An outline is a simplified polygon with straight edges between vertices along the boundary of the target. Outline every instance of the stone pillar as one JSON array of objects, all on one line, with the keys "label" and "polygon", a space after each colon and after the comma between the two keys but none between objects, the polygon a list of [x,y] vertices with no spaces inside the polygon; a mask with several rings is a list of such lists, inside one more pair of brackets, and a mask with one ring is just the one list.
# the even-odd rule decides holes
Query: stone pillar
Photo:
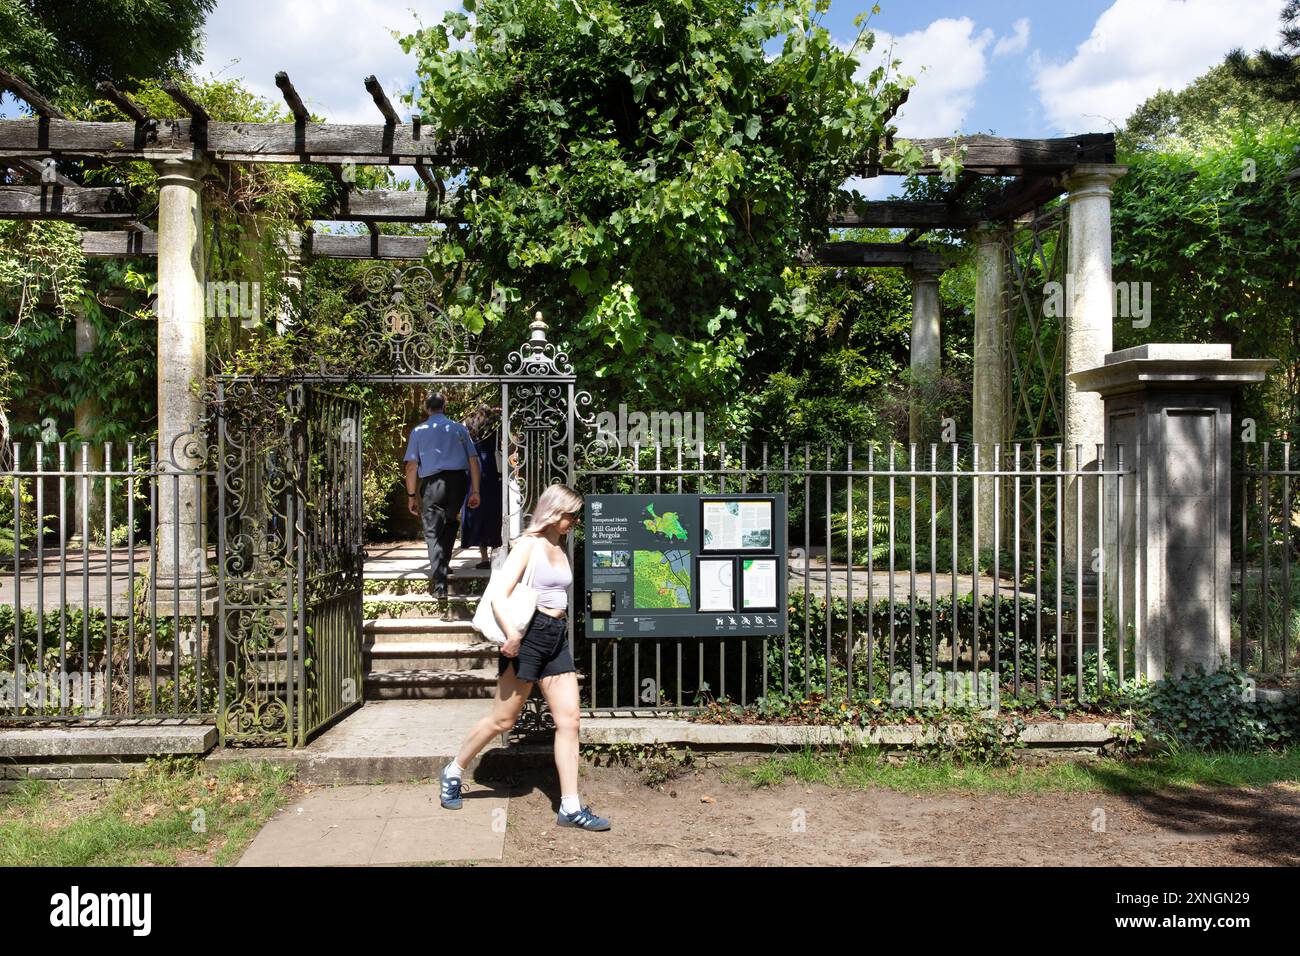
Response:
[{"label": "stone pillar", "polygon": [[914,389],[919,389],[922,393],[919,397],[914,395],[909,407],[909,442],[916,443],[939,440],[934,417],[928,410],[924,395],[925,390],[933,386],[941,371],[940,308],[939,279],[944,269],[937,256],[932,260],[928,257],[916,261],[906,272],[912,283],[912,328],[910,340],[910,367]]},{"label": "stone pillar", "polygon": [[[982,468],[993,467],[995,445],[1001,445],[1003,457],[1010,451],[1010,412],[1011,379],[1009,363],[1009,332],[1004,308],[1006,279],[1003,231],[983,222],[971,235],[975,246],[976,269],[973,392],[972,396],[973,442],[978,449]],[[981,541],[993,547],[994,507],[992,488],[982,481],[979,509]],[[1004,506],[1004,518],[1011,511]]]},{"label": "stone pillar", "polygon": [[1123,445],[1126,469],[1118,523],[1114,502],[1106,510],[1108,548],[1103,569],[1114,596],[1116,575],[1122,567],[1123,585],[1117,617],[1133,629],[1137,673],[1151,680],[1174,677],[1198,663],[1212,672],[1230,652],[1230,542],[1232,399],[1237,387],[1262,381],[1275,359],[1232,359],[1230,345],[1151,344],[1108,354],[1101,366],[1071,374],[1073,387],[1103,401],[1106,451],[1113,458],[1115,444]]},{"label": "stone pillar", "polygon": [[[203,403],[194,387],[203,381],[206,372],[204,251],[201,186],[204,165],[198,160],[165,160],[158,163],[159,178],[157,318],[158,455],[160,468],[170,471],[200,468],[203,460],[198,454],[205,436],[198,430],[204,415]],[[177,480],[160,478],[156,524],[158,536],[158,585],[169,586],[175,581],[192,587],[201,563],[205,578],[209,575],[202,531],[202,482],[185,475]],[[179,543],[179,569],[174,557]]]},{"label": "stone pillar", "polygon": [[[101,412],[98,400],[88,396],[78,404],[74,412],[74,425],[78,439],[78,446],[73,449],[70,467],[75,471],[81,471],[83,458],[80,445],[86,445],[86,458],[88,470],[97,471],[103,468],[103,444],[95,442],[98,422]],[[74,480],[74,521],[71,530],[71,543],[80,543],[83,523],[88,523],[92,530],[98,527],[103,511],[103,479],[89,478]],[[98,332],[88,319],[85,302],[78,302],[75,308],[75,350],[79,360],[96,350],[98,342]]]},{"label": "stone pillar", "polygon": [[[1069,375],[1101,365],[1113,346],[1113,294],[1111,248],[1111,187],[1128,169],[1122,165],[1077,165],[1062,180],[1068,192],[1069,216],[1068,256],[1065,288],[1064,347],[1064,432],[1062,439],[1064,463],[1069,470],[1096,470],[1096,446],[1104,442],[1104,423],[1101,397],[1079,390]],[[1065,481],[1064,537],[1065,553],[1072,556],[1076,545],[1076,480]],[[1083,528],[1084,568],[1091,566],[1090,556],[1095,546],[1096,513],[1085,487],[1082,516]],[[1074,446],[1078,445],[1080,457],[1076,462]]]}]

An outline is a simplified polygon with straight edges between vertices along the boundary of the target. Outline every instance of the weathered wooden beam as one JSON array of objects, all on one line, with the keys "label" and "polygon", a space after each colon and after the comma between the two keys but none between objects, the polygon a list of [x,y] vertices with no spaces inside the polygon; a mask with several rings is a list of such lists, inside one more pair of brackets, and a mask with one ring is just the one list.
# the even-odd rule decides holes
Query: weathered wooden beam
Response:
[{"label": "weathered wooden beam", "polygon": [[938,253],[894,243],[833,242],[820,245],[815,249],[811,264],[845,267],[909,267],[940,270],[948,266],[947,260]]},{"label": "weathered wooden beam", "polygon": [[45,185],[57,184],[65,187],[80,188],[78,183],[58,172],[54,160],[18,159],[11,161],[11,166],[20,170],[34,178],[37,183]]},{"label": "weathered wooden beam", "polygon": [[212,120],[205,108],[186,93],[174,80],[163,80],[160,85],[165,92],[183,109],[189,114],[194,126],[207,124]]},{"label": "weathered wooden beam", "polygon": [[[417,135],[412,125],[301,123],[244,123],[212,121],[207,124],[206,154],[217,162],[316,163],[353,163],[369,165],[456,165],[468,154],[467,140],[432,135],[425,128]],[[148,130],[132,122],[104,122],[22,119],[0,120],[0,157],[33,157],[149,159],[188,158],[205,142],[190,119],[161,119],[156,129]]]},{"label": "weathered wooden beam", "polygon": [[319,218],[374,222],[459,222],[461,218],[444,215],[438,207],[435,195],[429,192],[413,190],[346,190],[335,207],[327,213],[322,214]]},{"label": "weathered wooden beam", "polygon": [[829,225],[836,227],[881,227],[904,228],[916,227],[937,228],[963,228],[973,224],[972,216],[956,203],[904,200],[883,200],[858,203],[853,208],[839,210],[831,214]]},{"label": "weathered wooden beam", "polygon": [[81,243],[83,254],[91,258],[110,258],[153,257],[157,256],[157,234],[151,230],[87,231],[81,233]]},{"label": "weathered wooden beam", "polygon": [[50,118],[63,118],[64,114],[24,80],[4,69],[0,69],[0,88],[6,89],[25,101],[34,110],[43,117]]},{"label": "weathered wooden beam", "polygon": [[368,235],[343,235],[311,234],[304,240],[303,253],[320,258],[351,259],[419,259],[426,256],[431,239],[421,236]]},{"label": "weathered wooden beam", "polygon": [[310,121],[310,115],[290,79],[286,71],[278,71],[275,75],[275,84],[280,90],[286,102],[298,123],[305,123]]},{"label": "weathered wooden beam", "polygon": [[428,190],[432,193],[438,192],[440,188],[440,183],[432,174],[427,167],[418,164],[415,168],[416,174],[425,185]]},{"label": "weathered wooden beam", "polygon": [[108,81],[100,81],[96,87],[98,92],[106,99],[113,103],[118,109],[138,123],[155,123],[134,101],[116,88],[114,84]]},{"label": "weathered wooden beam", "polygon": [[979,220],[986,221],[1012,220],[1038,207],[1061,194],[1064,190],[1058,177],[1052,176],[1036,176],[1016,181],[1009,185],[997,196],[990,200],[978,215]]},{"label": "weathered wooden beam", "polygon": [[[941,171],[932,158],[933,150],[938,149],[942,157],[957,153],[964,169],[977,174],[992,175],[1021,175],[1039,172],[1059,172],[1081,163],[1113,163],[1115,159],[1115,142],[1113,133],[1094,133],[1054,139],[1014,139],[980,135],[951,138],[916,138],[908,140],[921,150],[925,160],[920,172],[929,176]],[[853,172],[857,175],[867,175],[871,172],[897,173],[901,170],[878,166],[866,158]],[[961,153],[960,146],[966,146],[965,154]]]},{"label": "weathered wooden beam", "polygon": [[385,118],[387,125],[392,126],[398,125],[401,121],[375,75],[370,75],[365,78],[363,82],[367,91],[382,114]]},{"label": "weathered wooden beam", "polygon": [[[963,172],[954,189],[945,196],[943,201],[952,203],[965,194],[981,178],[968,172]],[[911,230],[902,240],[903,244],[910,245],[915,243],[931,229],[919,227]]]},{"label": "weathered wooden beam", "polygon": [[116,187],[71,187],[56,184],[39,186],[0,186],[0,219],[88,219],[126,220],[135,218],[134,203],[126,191]]}]

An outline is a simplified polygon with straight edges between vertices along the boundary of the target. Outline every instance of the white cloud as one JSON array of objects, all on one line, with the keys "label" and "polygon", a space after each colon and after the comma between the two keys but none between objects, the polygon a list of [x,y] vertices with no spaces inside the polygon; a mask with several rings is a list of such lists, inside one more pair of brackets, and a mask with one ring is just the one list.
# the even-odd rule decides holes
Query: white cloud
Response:
[{"label": "white cloud", "polygon": [[1072,134],[1121,126],[1136,107],[1161,89],[1179,90],[1222,59],[1233,46],[1253,50],[1263,46],[1276,46],[1282,0],[1235,0],[1227,6],[1219,0],[1117,0],[1100,15],[1089,37],[1078,46],[1072,58],[1064,63],[1047,62],[1036,51],[1030,56],[1035,86],[1049,122],[1059,131]]},{"label": "white cloud", "polygon": [[994,32],[987,28],[976,35],[974,22],[969,17],[936,19],[924,29],[897,36],[876,30],[875,46],[871,53],[859,57],[862,62],[856,78],[862,79],[883,60],[900,59],[902,73],[916,78],[908,101],[897,114],[900,136],[946,136],[960,129],[974,102],[974,91],[984,79],[986,70],[986,52],[994,40]]},{"label": "white cloud", "polygon": [[901,187],[904,181],[903,177],[895,176],[880,176],[871,178],[861,177],[852,177],[843,184],[843,188],[859,192],[867,200],[872,201],[885,199],[901,195]]},{"label": "white cloud", "polygon": [[1028,18],[1021,18],[1014,23],[1012,35],[999,38],[995,46],[992,54],[995,58],[1005,55],[1023,52],[1027,48],[1030,32],[1030,22]]},{"label": "white cloud", "polygon": [[[401,117],[410,113],[396,96],[415,82],[415,57],[404,54],[390,31],[413,32],[418,26],[409,0],[221,0],[206,23],[204,59],[200,70],[225,78],[241,78],[252,92],[283,103],[273,75],[285,69],[308,108],[334,122],[382,122],[380,115],[362,83],[365,76],[376,75]],[[460,8],[459,0],[435,0],[420,4],[419,17],[427,25],[440,22],[445,10]]]}]

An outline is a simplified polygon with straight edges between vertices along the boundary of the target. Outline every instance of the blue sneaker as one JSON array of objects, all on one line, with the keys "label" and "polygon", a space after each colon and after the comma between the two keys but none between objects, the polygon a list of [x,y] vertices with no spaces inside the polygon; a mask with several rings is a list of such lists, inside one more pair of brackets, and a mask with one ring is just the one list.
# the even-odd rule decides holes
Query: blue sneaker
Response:
[{"label": "blue sneaker", "polygon": [[462,786],[462,779],[458,777],[449,778],[441,775],[441,787],[440,800],[442,808],[451,809],[461,809],[463,805],[461,794]]},{"label": "blue sneaker", "polygon": [[611,825],[609,820],[595,815],[589,806],[584,806],[572,814],[565,814],[561,812],[557,814],[557,824],[562,827],[578,827],[589,830],[598,831],[610,830]]}]

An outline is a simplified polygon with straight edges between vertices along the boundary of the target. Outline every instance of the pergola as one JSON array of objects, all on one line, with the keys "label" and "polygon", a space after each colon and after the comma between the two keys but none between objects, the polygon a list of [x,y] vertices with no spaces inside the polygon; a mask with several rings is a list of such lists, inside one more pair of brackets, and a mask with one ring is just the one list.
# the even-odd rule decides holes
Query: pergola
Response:
[{"label": "pergola", "polygon": [[[200,422],[204,411],[189,385],[206,374],[202,179],[214,164],[271,163],[320,164],[333,168],[344,190],[329,218],[367,223],[370,235],[317,235],[306,229],[294,238],[299,255],[348,259],[417,259],[428,251],[429,237],[380,234],[379,223],[444,223],[454,228],[458,221],[433,168],[465,165],[469,144],[399,116],[373,76],[363,80],[383,121],[365,125],[314,122],[285,72],[275,79],[295,120],[283,123],[220,122],[174,84],[163,84],[182,116],[153,118],[109,82],[98,88],[128,118],[114,123],[71,120],[22,80],[0,70],[0,85],[28,103],[35,117],[0,120],[0,168],[8,168],[10,185],[0,185],[0,219],[60,219],[97,227],[83,231],[82,246],[88,257],[157,257],[157,333],[159,446],[165,448]],[[813,251],[807,262],[842,267],[904,267],[913,285],[911,367],[918,379],[936,374],[940,361],[939,279],[949,260],[915,242],[931,229],[964,230],[974,244],[978,263],[975,312],[974,438],[978,449],[1011,442],[1005,398],[1012,387],[1007,311],[1003,306],[1009,283],[1003,239],[1010,225],[1065,192],[1069,202],[1067,274],[1072,280],[1063,322],[1063,446],[1091,449],[1104,440],[1101,397],[1077,391],[1068,374],[1101,365],[1112,344],[1111,186],[1122,174],[1111,133],[1052,139],[1011,139],[987,136],[911,140],[928,159],[920,174],[941,175],[938,158],[960,151],[963,174],[953,198],[982,177],[1015,177],[976,213],[953,201],[865,201],[831,216],[827,227],[899,227],[911,230],[901,243],[827,242]],[[155,164],[161,181],[156,233],[137,221],[131,199],[122,189],[83,187],[56,171],[56,161],[109,162],[138,159]],[[414,167],[426,191],[355,190],[340,172],[346,164]],[[864,144],[858,176],[900,175],[879,160],[881,143]],[[194,526],[195,496],[181,489],[180,524]],[[912,440],[920,440],[918,416],[913,415]]]}]

